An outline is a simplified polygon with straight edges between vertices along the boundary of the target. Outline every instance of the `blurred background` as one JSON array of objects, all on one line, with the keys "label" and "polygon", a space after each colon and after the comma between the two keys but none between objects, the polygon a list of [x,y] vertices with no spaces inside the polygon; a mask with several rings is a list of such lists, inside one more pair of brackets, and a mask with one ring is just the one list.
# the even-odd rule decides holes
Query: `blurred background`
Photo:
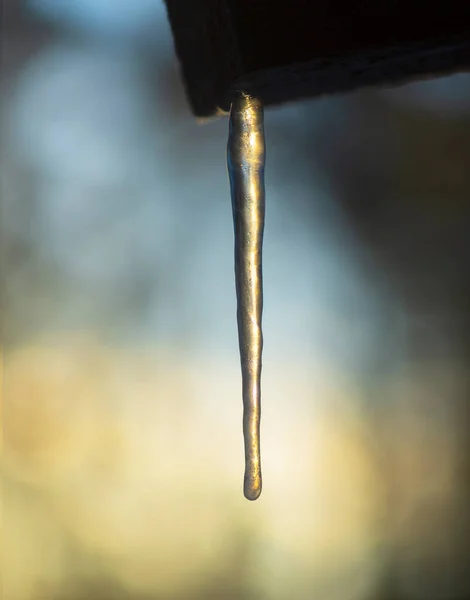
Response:
[{"label": "blurred background", "polygon": [[264,488],[260,501],[249,503],[242,496],[243,453],[240,380],[233,271],[233,233],[225,154],[227,119],[200,124],[192,117],[186,101],[165,10],[160,0],[7,0],[4,4],[1,103],[2,252],[3,488],[2,574],[4,600],[311,600],[455,600],[470,595],[469,393],[470,315],[470,75],[458,75],[390,90],[374,90],[267,110],[267,216],[264,258],[265,287],[262,449]]}]

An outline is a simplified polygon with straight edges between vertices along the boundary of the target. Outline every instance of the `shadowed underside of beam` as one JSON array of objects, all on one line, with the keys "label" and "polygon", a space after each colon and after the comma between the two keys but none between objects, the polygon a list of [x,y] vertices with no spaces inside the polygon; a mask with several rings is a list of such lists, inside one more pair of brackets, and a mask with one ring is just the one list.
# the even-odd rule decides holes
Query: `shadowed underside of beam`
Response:
[{"label": "shadowed underside of beam", "polygon": [[470,2],[466,0],[318,0],[293,0],[274,2],[266,0],[165,0],[189,100],[196,116],[205,117],[229,110],[231,99],[239,89],[261,99],[265,105],[277,104],[302,98],[348,91],[364,86],[391,85],[419,78],[470,69]]}]

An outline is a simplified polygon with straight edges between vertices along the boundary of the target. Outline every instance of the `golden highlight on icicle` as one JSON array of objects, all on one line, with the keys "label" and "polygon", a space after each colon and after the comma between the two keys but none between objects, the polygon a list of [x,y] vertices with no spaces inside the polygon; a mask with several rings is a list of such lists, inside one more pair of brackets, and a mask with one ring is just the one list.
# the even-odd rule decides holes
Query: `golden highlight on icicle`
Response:
[{"label": "golden highlight on icicle", "polygon": [[260,386],[263,342],[262,325],[263,292],[262,287],[262,250],[265,214],[264,166],[265,162],[264,115],[261,101],[241,93],[232,103],[230,115],[228,147],[227,156],[231,190],[235,240],[235,270],[237,301],[237,314],[242,376],[243,400],[243,428],[245,451],[244,495],[249,500],[256,500],[261,493],[262,485],[260,453],[260,431],[261,399]]}]

